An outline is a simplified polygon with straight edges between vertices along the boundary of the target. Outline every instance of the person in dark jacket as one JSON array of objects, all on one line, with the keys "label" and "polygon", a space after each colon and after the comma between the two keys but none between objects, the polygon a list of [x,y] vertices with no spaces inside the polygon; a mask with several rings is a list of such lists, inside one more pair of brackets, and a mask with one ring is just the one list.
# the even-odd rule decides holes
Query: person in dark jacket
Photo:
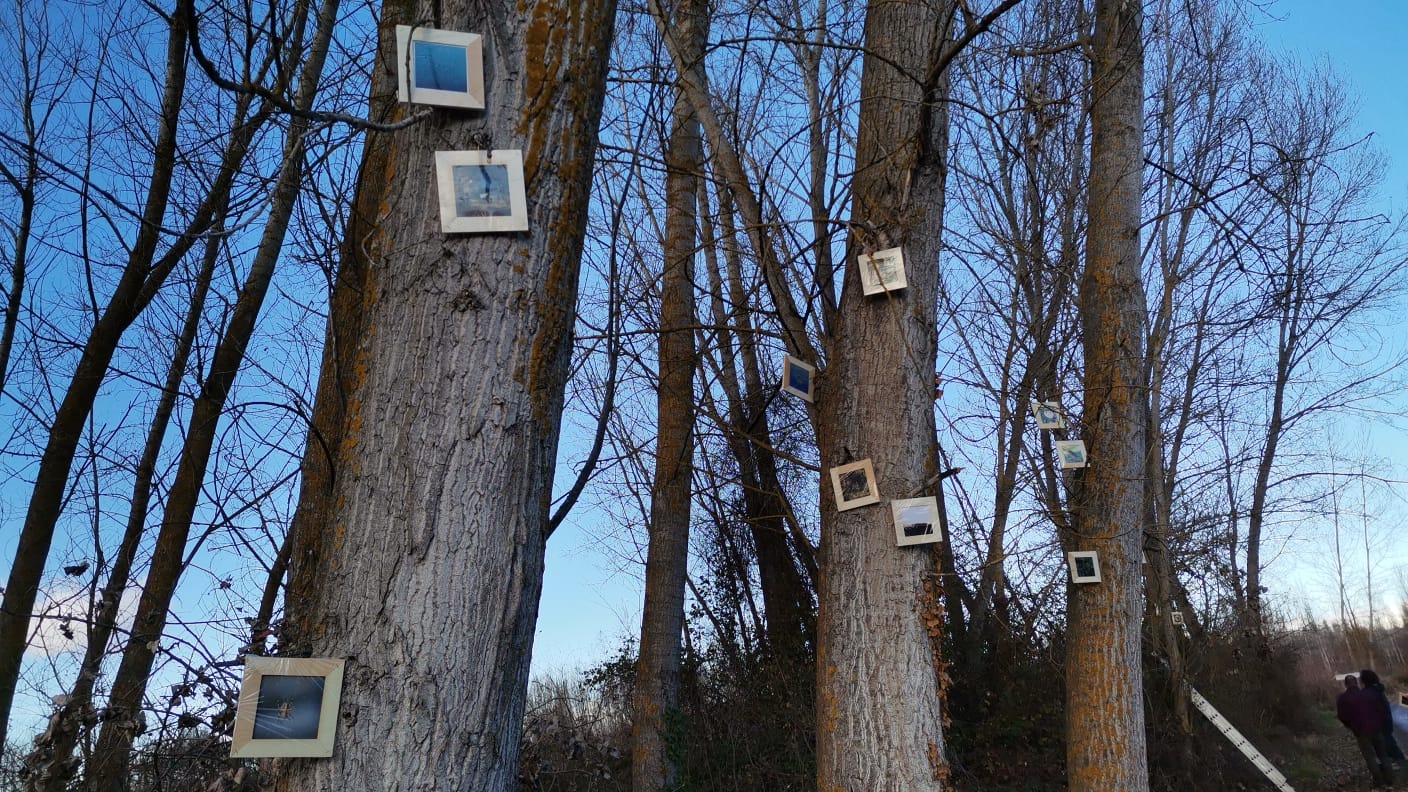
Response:
[{"label": "person in dark jacket", "polygon": [[1376,786],[1392,784],[1391,766],[1382,737],[1382,716],[1376,695],[1361,688],[1357,678],[1351,675],[1344,679],[1345,690],[1337,699],[1337,717],[1355,736],[1370,772],[1373,782]]},{"label": "person in dark jacket", "polygon": [[1386,690],[1378,675],[1373,670],[1365,669],[1360,672],[1359,678],[1360,684],[1363,689],[1372,693],[1378,700],[1383,720],[1381,733],[1383,738],[1388,756],[1401,767],[1407,760],[1394,735],[1394,728],[1391,708],[1386,694]]}]

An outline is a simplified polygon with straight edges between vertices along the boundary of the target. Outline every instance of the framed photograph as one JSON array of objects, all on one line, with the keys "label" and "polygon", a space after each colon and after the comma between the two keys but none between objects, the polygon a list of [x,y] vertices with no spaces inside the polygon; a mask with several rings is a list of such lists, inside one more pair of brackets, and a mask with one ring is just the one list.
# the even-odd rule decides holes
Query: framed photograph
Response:
[{"label": "framed photograph", "polygon": [[1065,424],[1058,402],[1042,402],[1032,401],[1030,405],[1031,411],[1035,419],[1038,429],[1046,430],[1065,429]]},{"label": "framed photograph", "polygon": [[1066,554],[1067,558],[1071,581],[1078,584],[1093,583],[1100,583],[1101,579],[1098,555],[1097,551],[1073,551]]},{"label": "framed photograph", "polygon": [[862,506],[878,503],[880,499],[871,460],[865,459],[852,463],[832,468],[830,473],[838,511],[844,511]]},{"label": "framed photograph", "polygon": [[277,658],[248,655],[245,659],[244,677],[239,697],[230,754],[231,758],[278,757],[332,757],[345,661],[341,659]]},{"label": "framed photograph", "polygon": [[399,25],[396,29],[397,55],[398,101],[410,103],[476,109],[485,109],[485,96],[483,72],[482,37],[478,34]]},{"label": "framed photograph", "polygon": [[935,543],[940,541],[939,518],[938,506],[936,496],[910,499],[899,499],[890,501],[897,543],[898,546],[906,546]]},{"label": "framed photograph", "polygon": [[495,150],[491,151],[443,151],[435,153],[442,230],[446,233],[481,233],[527,231],[528,224],[522,157],[520,150]]},{"label": "framed photograph", "polygon": [[794,357],[788,355],[784,356],[781,388],[784,392],[789,393],[810,402],[814,402],[814,395],[816,368]]},{"label": "framed photograph", "polygon": [[860,255],[857,260],[861,275],[862,290],[865,295],[873,295],[906,288],[907,284],[902,249],[897,247]]},{"label": "framed photograph", "polygon": [[1057,440],[1054,445],[1061,469],[1082,468],[1087,467],[1087,455],[1083,440]]}]

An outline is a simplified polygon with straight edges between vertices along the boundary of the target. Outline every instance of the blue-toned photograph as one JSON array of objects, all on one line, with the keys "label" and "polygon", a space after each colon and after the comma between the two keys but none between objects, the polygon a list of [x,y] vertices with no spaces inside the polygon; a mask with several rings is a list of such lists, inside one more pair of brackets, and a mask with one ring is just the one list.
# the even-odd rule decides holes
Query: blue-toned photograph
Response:
[{"label": "blue-toned photograph", "polygon": [[468,92],[468,67],[466,49],[462,46],[421,41],[417,41],[413,43],[414,88],[463,93]]},{"label": "blue-toned photograph", "polygon": [[512,215],[508,166],[504,165],[455,165],[452,171],[455,199],[455,212],[457,217],[506,217]]},{"label": "blue-toned photograph", "polygon": [[294,676],[266,674],[262,677],[251,738],[258,740],[317,739],[325,684],[324,676]]},{"label": "blue-toned photograph", "polygon": [[788,384],[789,388],[805,393],[811,392],[811,372],[801,366],[795,365],[788,366]]}]

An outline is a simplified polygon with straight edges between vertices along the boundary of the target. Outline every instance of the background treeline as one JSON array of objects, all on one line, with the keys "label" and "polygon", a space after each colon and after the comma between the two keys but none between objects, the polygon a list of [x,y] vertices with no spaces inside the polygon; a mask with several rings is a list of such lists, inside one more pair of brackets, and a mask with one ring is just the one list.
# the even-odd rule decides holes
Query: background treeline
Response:
[{"label": "background treeline", "polygon": [[[278,651],[287,544],[309,425],[331,289],[356,184],[377,8],[291,0],[259,7],[21,2],[4,8],[0,65],[0,525],[13,558],[0,625],[0,701],[9,713],[0,788],[62,789],[129,777],[132,789],[250,788],[259,772],[224,759],[243,651]],[[1323,775],[1316,747],[1332,673],[1376,665],[1391,685],[1406,684],[1404,581],[1381,563],[1391,468],[1361,452],[1354,426],[1389,423],[1402,375],[1403,236],[1401,218],[1384,215],[1383,156],[1354,129],[1354,98],[1330,69],[1268,53],[1252,31],[1265,12],[1249,3],[1146,2],[1142,256],[1148,468],[1142,499],[1145,609],[1141,638],[1151,786],[1160,790],[1227,789],[1258,776],[1186,702],[1191,682],[1298,783]],[[665,749],[684,789],[812,789],[816,777],[815,692],[822,474],[812,406],[776,392],[784,351],[828,348],[853,212],[865,4],[787,2],[711,6],[692,55],[713,107],[693,160],[672,155],[677,72],[650,7],[620,7],[597,154],[559,465],[579,478],[558,494],[625,564],[643,564],[659,477],[657,395],[689,402],[688,459],[688,590],[678,688]],[[945,524],[932,558],[940,603],[947,750],[959,788],[1059,788],[1065,780],[1063,681],[1086,670],[1066,667],[1068,481],[1026,408],[1033,399],[1065,404],[1071,438],[1080,435],[1083,371],[1079,293],[1088,227],[1092,10],[1076,0],[1017,3],[948,63],[948,138],[934,398]],[[634,639],[578,679],[537,680],[530,689],[519,778],[523,790],[629,789],[640,642]],[[687,277],[673,277],[668,185],[686,161],[695,204]],[[1311,617],[1278,572],[1308,552],[1339,611],[1329,624]],[[665,328],[693,339],[684,391],[660,342]],[[664,315],[683,298],[694,310],[685,320]]]}]

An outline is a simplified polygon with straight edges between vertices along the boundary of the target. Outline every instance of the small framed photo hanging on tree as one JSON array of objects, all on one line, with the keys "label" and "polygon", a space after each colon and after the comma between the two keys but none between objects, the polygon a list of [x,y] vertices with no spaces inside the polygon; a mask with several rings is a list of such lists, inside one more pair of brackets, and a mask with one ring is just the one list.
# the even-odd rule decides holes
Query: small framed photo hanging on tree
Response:
[{"label": "small framed photo hanging on tree", "polygon": [[446,233],[484,233],[526,231],[528,226],[522,155],[520,150],[495,150],[491,151],[436,151],[435,156],[442,231]]},{"label": "small framed photo hanging on tree", "polygon": [[783,360],[781,390],[810,402],[814,402],[816,368],[787,354]]},{"label": "small framed photo hanging on tree", "polygon": [[247,655],[233,732],[230,754],[231,758],[276,757],[331,757],[333,751],[345,661],[341,659],[289,658]]},{"label": "small framed photo hanging on tree", "polygon": [[479,34],[398,25],[396,29],[397,54],[398,100],[402,102],[473,109],[484,109],[486,96],[484,88],[482,38]]},{"label": "small framed photo hanging on tree", "polygon": [[907,288],[907,282],[902,248],[896,247],[862,254],[855,260],[860,269],[863,295],[881,294]]},{"label": "small framed photo hanging on tree", "polygon": [[838,512],[876,503],[880,500],[872,463],[869,458],[852,463],[832,468],[830,473]]},{"label": "small framed photo hanging on tree", "polygon": [[1071,581],[1078,584],[1093,583],[1101,582],[1100,566],[1097,551],[1073,551],[1067,553],[1067,559]]},{"label": "small framed photo hanging on tree", "polygon": [[898,547],[940,542],[939,517],[937,498],[932,496],[912,499],[898,499],[890,501],[897,543]]},{"label": "small framed photo hanging on tree", "polygon": [[1065,429],[1065,422],[1058,402],[1043,402],[1031,401],[1030,408],[1038,428],[1043,430]]},{"label": "small framed photo hanging on tree", "polygon": [[1087,466],[1087,454],[1084,442],[1080,440],[1057,440],[1055,444],[1055,449],[1061,469],[1083,468]]}]

